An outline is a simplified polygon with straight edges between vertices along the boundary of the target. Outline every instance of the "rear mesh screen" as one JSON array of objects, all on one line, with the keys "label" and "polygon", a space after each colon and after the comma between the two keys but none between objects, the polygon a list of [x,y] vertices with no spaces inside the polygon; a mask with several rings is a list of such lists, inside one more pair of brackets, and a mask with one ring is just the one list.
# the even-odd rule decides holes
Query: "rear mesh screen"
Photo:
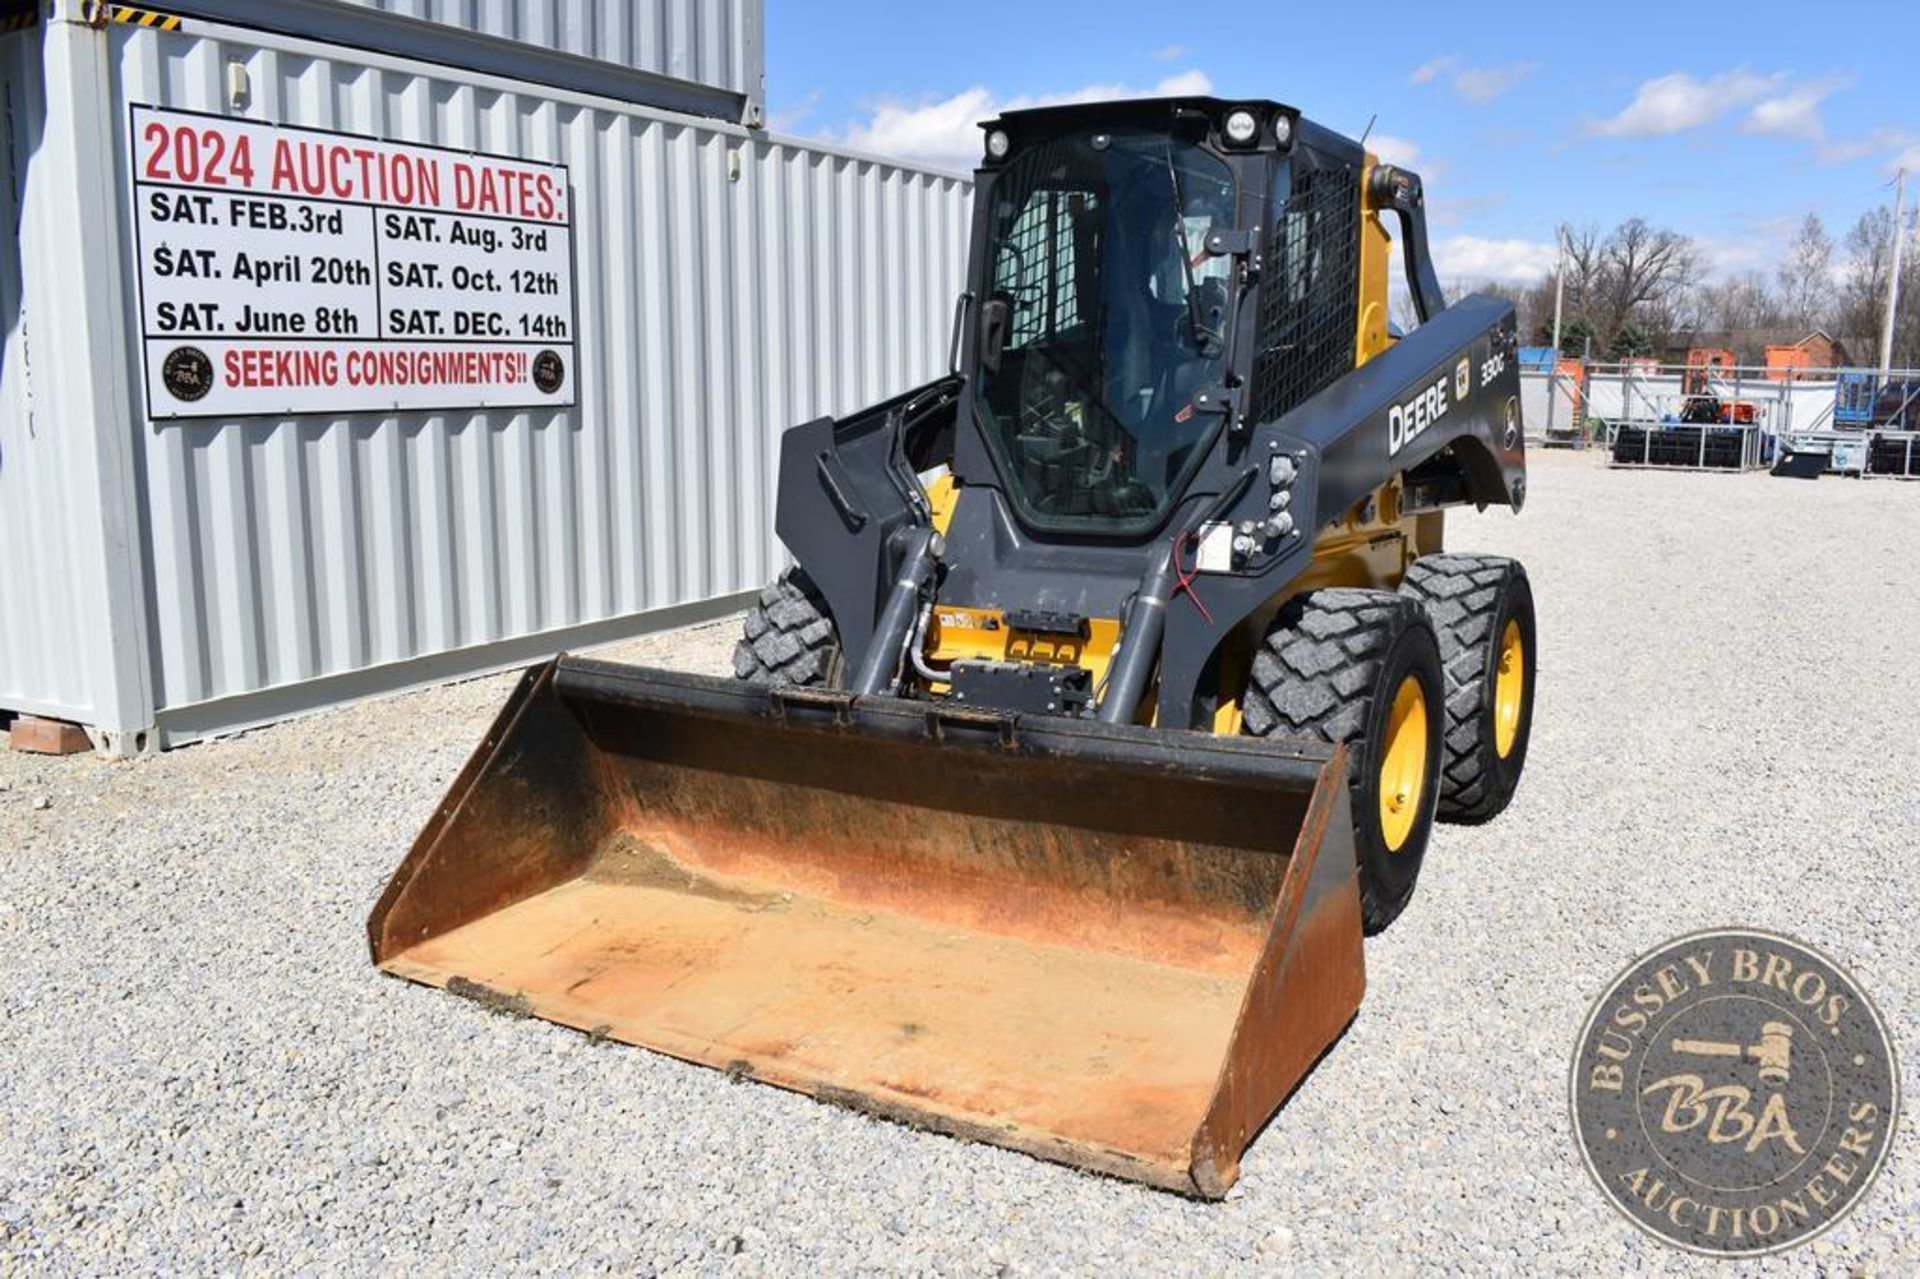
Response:
[{"label": "rear mesh screen", "polygon": [[1081,293],[1092,273],[1079,269],[1079,247],[1096,223],[1098,196],[1091,190],[1035,191],[1004,238],[995,269],[994,290],[1006,293],[1013,301],[1011,329],[1006,346],[1017,350],[1055,337],[1086,321]]},{"label": "rear mesh screen", "polygon": [[1292,175],[1292,187],[1265,245],[1266,271],[1259,318],[1258,349],[1253,372],[1253,417],[1262,423],[1279,417],[1354,368],[1359,284],[1359,181],[1346,165],[1315,167],[1297,162]]}]

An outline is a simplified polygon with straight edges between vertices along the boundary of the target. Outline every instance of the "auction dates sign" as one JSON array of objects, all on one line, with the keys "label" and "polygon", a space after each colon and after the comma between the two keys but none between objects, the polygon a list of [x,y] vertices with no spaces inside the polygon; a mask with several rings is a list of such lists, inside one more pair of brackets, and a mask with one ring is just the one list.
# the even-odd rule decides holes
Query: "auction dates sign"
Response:
[{"label": "auction dates sign", "polygon": [[564,166],[135,105],[130,120],[142,341],[149,412],[154,419],[446,408],[545,407],[574,403],[576,372],[574,281],[568,175]]}]

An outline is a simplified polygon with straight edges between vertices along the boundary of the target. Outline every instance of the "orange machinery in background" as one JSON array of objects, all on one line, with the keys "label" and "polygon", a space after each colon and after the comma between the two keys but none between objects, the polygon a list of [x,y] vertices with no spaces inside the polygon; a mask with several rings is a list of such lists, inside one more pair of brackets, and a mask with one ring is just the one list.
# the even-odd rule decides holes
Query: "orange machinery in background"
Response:
[{"label": "orange machinery in background", "polygon": [[1806,376],[1807,372],[1819,367],[1812,352],[1800,345],[1771,345],[1766,348],[1766,367],[1769,381],[1784,382],[1800,380]]},{"label": "orange machinery in background", "polygon": [[1689,350],[1686,368],[1682,377],[1683,402],[1680,421],[1691,424],[1753,425],[1757,420],[1757,407],[1750,401],[1723,398],[1712,382],[1715,374],[1732,372],[1738,365],[1734,352],[1723,348],[1696,347]]},{"label": "orange machinery in background", "polygon": [[1731,370],[1736,367],[1737,361],[1733,352],[1723,348],[1694,347],[1689,350],[1682,385],[1683,394],[1689,396],[1711,394],[1710,384],[1713,373],[1719,370]]}]

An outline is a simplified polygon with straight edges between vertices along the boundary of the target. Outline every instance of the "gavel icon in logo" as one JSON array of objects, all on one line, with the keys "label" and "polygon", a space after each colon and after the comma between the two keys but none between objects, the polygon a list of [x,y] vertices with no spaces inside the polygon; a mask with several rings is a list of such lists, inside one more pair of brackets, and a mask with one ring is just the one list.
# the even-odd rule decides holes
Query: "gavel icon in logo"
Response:
[{"label": "gavel icon in logo", "polygon": [[1744,1058],[1758,1063],[1758,1076],[1762,1082],[1778,1087],[1786,1085],[1790,1072],[1790,1053],[1793,1028],[1789,1023],[1767,1022],[1761,1028],[1759,1041],[1751,1046],[1729,1042],[1675,1038],[1670,1045],[1675,1053],[1701,1056]]}]

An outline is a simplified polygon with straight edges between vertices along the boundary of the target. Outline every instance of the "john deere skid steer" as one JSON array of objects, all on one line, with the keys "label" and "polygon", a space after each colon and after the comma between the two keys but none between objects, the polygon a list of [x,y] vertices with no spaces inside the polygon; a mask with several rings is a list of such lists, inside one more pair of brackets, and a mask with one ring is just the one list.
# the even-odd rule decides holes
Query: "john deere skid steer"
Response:
[{"label": "john deere skid steer", "polygon": [[[777,531],[796,560],[748,614],[732,681],[564,657],[529,672],[388,887],[369,922],[374,959],[386,971],[860,1109],[1207,1198],[1225,1194],[1247,1145],[1355,1014],[1363,992],[1362,932],[1382,928],[1406,907],[1435,821],[1484,822],[1509,803],[1527,754],[1536,649],[1529,582],[1515,562],[1442,552],[1446,508],[1522,505],[1525,484],[1512,308],[1492,297],[1444,303],[1427,251],[1420,180],[1278,104],[1194,98],[1079,105],[1014,112],[988,124],[951,375],[850,417],[793,426],[782,442]],[[1388,333],[1389,213],[1396,221],[1417,328]]]}]

